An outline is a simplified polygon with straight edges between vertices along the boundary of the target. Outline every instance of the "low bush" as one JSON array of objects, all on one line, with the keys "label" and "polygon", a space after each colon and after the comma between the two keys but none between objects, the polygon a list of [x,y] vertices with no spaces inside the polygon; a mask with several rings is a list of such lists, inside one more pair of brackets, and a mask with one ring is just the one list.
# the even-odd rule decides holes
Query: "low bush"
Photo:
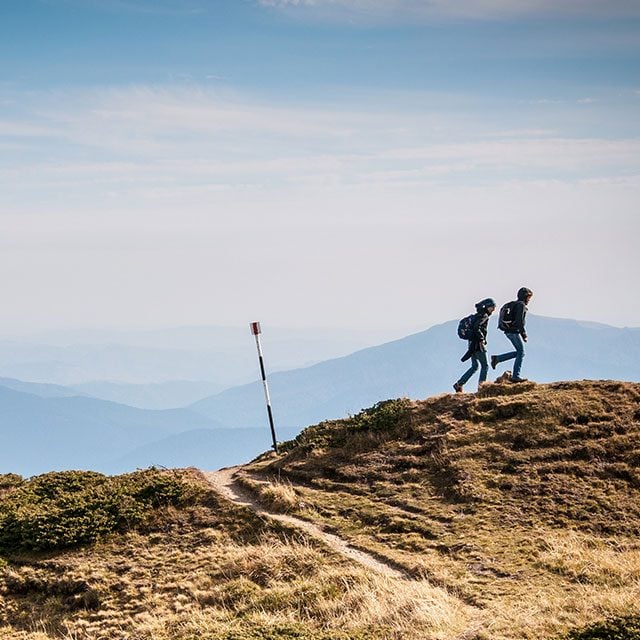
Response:
[{"label": "low bush", "polygon": [[377,634],[364,631],[342,632],[336,631],[324,632],[293,624],[268,625],[246,625],[240,630],[235,630],[212,636],[210,640],[375,640],[379,638]]},{"label": "low bush", "polygon": [[89,471],[71,471],[46,473],[18,484],[0,498],[0,553],[22,550],[47,551],[71,547],[94,542],[112,532],[133,529],[145,523],[156,508],[164,506],[179,506],[193,502],[198,492],[194,484],[188,482],[184,474],[153,469],[112,477]]},{"label": "low bush", "polygon": [[306,450],[320,449],[344,446],[355,434],[371,433],[389,435],[403,423],[410,415],[411,402],[405,398],[382,401],[371,407],[347,419],[330,421],[326,421],[308,428],[301,432],[294,440],[282,444],[282,452],[286,453],[300,447]]},{"label": "low bush", "polygon": [[611,618],[579,630],[574,630],[566,636],[564,640],[640,640],[640,615],[631,615],[633,616]]}]

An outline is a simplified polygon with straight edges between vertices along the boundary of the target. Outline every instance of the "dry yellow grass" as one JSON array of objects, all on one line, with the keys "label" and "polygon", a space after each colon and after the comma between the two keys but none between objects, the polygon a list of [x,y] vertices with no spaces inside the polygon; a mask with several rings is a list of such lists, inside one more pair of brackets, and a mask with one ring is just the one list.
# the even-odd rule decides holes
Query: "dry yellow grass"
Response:
[{"label": "dry yellow grass", "polygon": [[290,638],[314,640],[449,638],[452,631],[463,632],[472,614],[469,607],[447,592],[424,580],[407,583],[387,578],[351,564],[322,545],[289,528],[263,520],[212,496],[210,506],[188,516],[177,512],[166,513],[166,529],[146,534],[131,532],[83,549],[44,556],[38,555],[15,557],[5,570],[0,585],[1,638],[32,640],[100,640],[159,640]]},{"label": "dry yellow grass", "polygon": [[284,446],[281,456],[269,454],[249,467],[242,486],[253,491],[264,507],[309,519],[407,572],[408,579],[391,578],[359,566],[293,527],[258,516],[210,492],[199,477],[203,500],[188,509],[172,507],[158,512],[149,530],[116,535],[86,548],[43,554],[8,554],[0,582],[0,640],[469,640],[556,640],[569,630],[612,615],[637,614],[640,597],[640,447],[640,385],[606,382],[547,385],[486,385],[479,394],[386,404],[367,414],[310,428],[295,445]]},{"label": "dry yellow grass", "polygon": [[540,564],[546,568],[579,583],[596,586],[600,585],[612,588],[620,587],[634,589],[640,588],[640,543],[639,539],[609,538],[595,538],[576,531],[567,530],[546,534],[539,560]]},{"label": "dry yellow grass", "polygon": [[296,510],[300,508],[300,498],[290,481],[286,480],[276,480],[260,487],[259,492],[260,501],[267,506],[271,507],[277,511],[287,513]]},{"label": "dry yellow grass", "polygon": [[278,457],[266,456],[249,467],[251,472],[291,479],[302,506],[295,515],[320,522],[358,546],[382,556],[416,576],[422,576],[477,608],[469,627],[478,640],[508,640],[556,638],[569,630],[612,615],[638,614],[640,598],[640,551],[636,542],[640,529],[640,384],[610,382],[579,382],[550,385],[486,385],[478,394],[462,396],[445,395],[422,402],[393,402],[365,415],[312,427]]}]

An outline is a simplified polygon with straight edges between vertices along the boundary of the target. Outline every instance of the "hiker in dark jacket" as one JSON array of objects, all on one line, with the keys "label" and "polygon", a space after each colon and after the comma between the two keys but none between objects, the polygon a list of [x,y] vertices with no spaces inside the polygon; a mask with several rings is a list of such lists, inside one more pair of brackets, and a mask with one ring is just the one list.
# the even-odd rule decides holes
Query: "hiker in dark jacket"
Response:
[{"label": "hiker in dark jacket", "polygon": [[462,393],[464,385],[478,369],[480,365],[479,387],[487,379],[488,367],[486,351],[487,337],[487,328],[490,315],[494,312],[496,305],[495,301],[491,298],[487,298],[476,304],[476,314],[474,315],[469,335],[471,336],[468,342],[469,346],[467,351],[461,359],[463,362],[471,358],[471,366],[460,378],[457,382],[452,385],[457,393]]},{"label": "hiker in dark jacket", "polygon": [[533,295],[532,291],[525,287],[521,287],[517,294],[517,300],[506,304],[503,308],[506,312],[503,319],[503,310],[501,310],[501,315],[499,327],[514,346],[515,351],[505,353],[491,356],[491,365],[492,369],[496,368],[497,364],[511,359],[515,359],[511,381],[516,383],[526,381],[526,379],[521,377],[521,370],[523,359],[525,355],[524,343],[527,342],[526,321],[527,306]]}]

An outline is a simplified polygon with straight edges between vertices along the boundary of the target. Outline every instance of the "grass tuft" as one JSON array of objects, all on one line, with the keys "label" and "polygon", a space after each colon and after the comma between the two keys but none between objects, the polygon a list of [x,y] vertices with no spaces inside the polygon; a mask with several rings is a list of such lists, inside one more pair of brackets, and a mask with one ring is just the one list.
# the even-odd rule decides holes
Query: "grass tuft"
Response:
[{"label": "grass tuft", "polygon": [[612,617],[604,621],[593,624],[583,629],[572,631],[566,636],[564,640],[640,640],[640,615],[623,617]]}]

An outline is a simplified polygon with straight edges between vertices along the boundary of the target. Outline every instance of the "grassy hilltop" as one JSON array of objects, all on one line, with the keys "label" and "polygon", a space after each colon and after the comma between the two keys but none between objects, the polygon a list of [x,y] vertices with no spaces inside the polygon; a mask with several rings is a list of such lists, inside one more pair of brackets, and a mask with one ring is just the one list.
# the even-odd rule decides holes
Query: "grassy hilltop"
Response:
[{"label": "grassy hilltop", "polygon": [[305,430],[277,459],[267,456],[252,465],[253,471],[279,478],[275,485],[247,477],[244,482],[278,507],[325,524],[343,537],[404,569],[410,576],[426,578],[474,609],[472,616],[478,638],[544,638],[614,613],[625,615],[639,612],[640,590],[640,384],[609,382],[575,382],[551,384],[487,385],[478,394],[441,396],[420,402],[399,400],[383,403],[348,420],[327,422]]},{"label": "grassy hilltop", "polygon": [[242,470],[240,481],[273,510],[284,511],[319,524],[404,572],[404,579],[386,577],[359,566],[298,529],[255,514],[218,496],[196,470],[165,471],[149,470],[112,478],[88,472],[51,473],[26,481],[10,474],[0,477],[0,639],[133,640],[423,640],[431,638],[457,640],[640,640],[640,384],[611,382],[579,382],[544,385],[486,385],[479,394],[384,402],[349,419],[316,424],[282,447],[280,455],[266,454]]}]

